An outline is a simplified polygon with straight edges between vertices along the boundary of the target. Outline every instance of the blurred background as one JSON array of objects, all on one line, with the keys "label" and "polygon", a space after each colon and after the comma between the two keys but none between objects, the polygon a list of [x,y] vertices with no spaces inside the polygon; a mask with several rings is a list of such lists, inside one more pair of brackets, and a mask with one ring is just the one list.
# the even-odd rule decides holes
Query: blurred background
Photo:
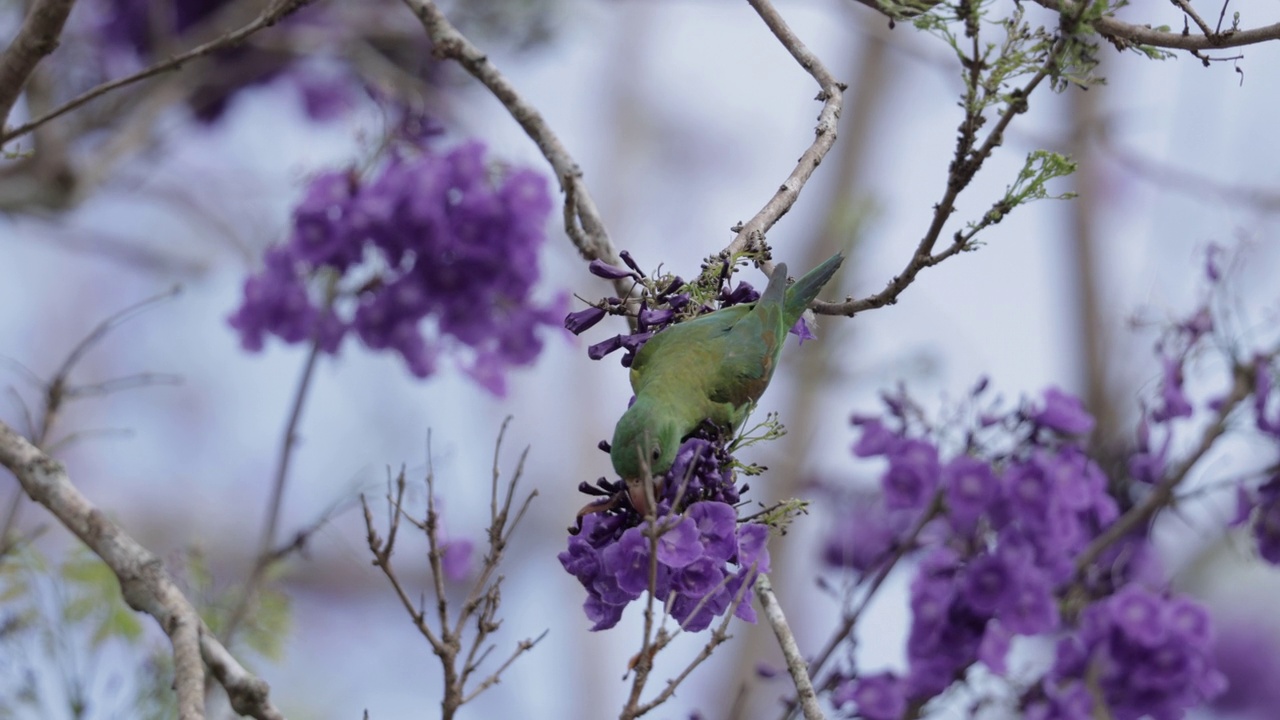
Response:
[{"label": "blurred background", "polygon": [[[364,91],[340,92],[353,71],[369,87],[416,98],[448,128],[444,143],[479,137],[497,159],[547,171],[538,151],[491,95],[454,66],[436,64],[413,14],[393,2],[369,12],[336,1],[254,39],[232,59],[204,63],[46,125],[0,173],[0,286],[0,419],[22,430],[43,398],[25,370],[47,380],[77,343],[109,314],[180,284],[182,292],[114,329],[78,365],[71,379],[85,384],[140,373],[172,373],[182,380],[71,402],[58,418],[59,455],[82,490],[146,546],[180,566],[187,548],[200,548],[217,588],[242,582],[252,564],[282,434],[307,350],[271,340],[262,354],[246,353],[226,321],[265,248],[283,239],[308,176],[364,160],[385,132],[385,116]],[[961,201],[952,227],[982,216],[1036,148],[1067,153],[1081,169],[1052,188],[1080,199],[1032,203],[982,234],[986,245],[924,272],[895,305],[850,318],[821,318],[816,342],[789,346],[760,411],[777,411],[789,434],[747,455],[771,469],[752,489],[753,501],[814,495],[815,483],[872,488],[878,466],[852,458],[850,413],[877,409],[877,392],[903,382],[927,408],[960,398],[984,374],[1011,402],[1055,384],[1082,396],[1099,421],[1099,436],[1125,443],[1161,369],[1151,349],[1158,325],[1195,307],[1209,243],[1233,247],[1242,333],[1275,321],[1280,145],[1276,140],[1278,48],[1273,42],[1206,67],[1190,56],[1159,62],[1101,47],[1106,85],[1037,95]],[[591,362],[585,347],[624,329],[616,317],[579,337],[547,330],[540,360],[508,377],[508,395],[496,398],[451,366],[420,382],[397,359],[348,341],[338,358],[322,357],[302,418],[280,528],[284,538],[337,510],[277,577],[293,604],[280,657],[246,656],[290,718],[435,717],[441,684],[437,662],[369,557],[357,495],[368,492],[379,520],[387,475],[406,465],[421,507],[428,438],[449,536],[483,542],[496,435],[504,416],[513,416],[497,465],[507,474],[528,445],[521,488],[538,492],[504,567],[503,623],[491,664],[522,639],[549,633],[462,716],[592,718],[615,716],[629,686],[622,678],[641,638],[639,607],[612,631],[590,634],[580,586],[556,561],[582,497],[576,485],[612,472],[597,443],[608,438],[631,393],[617,355]],[[495,0],[446,9],[542,113],[580,163],[614,241],[640,262],[691,277],[769,197],[813,137],[816,87],[746,4],[723,0]],[[850,257],[823,297],[865,296],[881,289],[907,262],[943,192],[960,115],[960,71],[946,44],[847,0],[779,1],[793,29],[848,87],[837,145],[768,240],[796,275],[838,249]],[[1275,595],[1280,580],[1221,530],[1234,499],[1210,494],[1203,507],[1162,519],[1156,534],[1175,584],[1209,601],[1223,621],[1274,634],[1276,619],[1252,600]],[[80,5],[22,112],[33,115],[76,88],[138,68],[167,49],[142,23],[122,31],[115,22],[140,8],[123,0]],[[786,680],[757,677],[757,662],[782,666],[767,627],[734,626],[733,637],[656,717],[776,717]],[[775,586],[803,649],[823,644],[840,604],[817,587],[822,537],[838,519],[818,507],[772,544]],[[52,698],[83,675],[91,717],[127,717],[136,672],[127,650],[85,648],[42,682]],[[858,658],[870,669],[903,665],[905,579],[895,575],[863,624]],[[613,292],[579,257],[553,218],[540,258],[542,299],[566,291],[592,301]],[[405,541],[396,555],[401,577],[426,591],[425,545]],[[686,637],[658,661],[655,688],[702,647],[703,637]],[[1214,470],[1257,463],[1259,448],[1229,444]],[[200,13],[169,40],[182,47],[218,25]],[[1181,23],[1172,5],[1129,9],[1142,23]],[[61,528],[50,527],[38,545],[55,558],[70,546]],[[1280,5],[1248,7],[1246,26],[1277,22]],[[94,63],[76,61],[112,29],[120,34]],[[20,512],[23,529],[54,524],[34,505]],[[5,509],[18,488],[8,475],[0,481]],[[1052,25],[1053,14],[1029,4],[1028,18]],[[252,9],[229,3],[218,23]],[[54,702],[43,717],[73,717]],[[1201,398],[1215,388],[1189,381]]]}]

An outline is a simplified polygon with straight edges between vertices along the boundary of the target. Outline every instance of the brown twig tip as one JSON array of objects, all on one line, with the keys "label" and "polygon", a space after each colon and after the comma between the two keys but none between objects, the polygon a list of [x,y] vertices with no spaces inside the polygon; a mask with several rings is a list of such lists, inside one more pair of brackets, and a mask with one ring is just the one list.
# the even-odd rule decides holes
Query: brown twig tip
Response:
[{"label": "brown twig tip", "polygon": [[[381,570],[416,628],[440,660],[444,676],[444,692],[441,700],[442,718],[452,719],[460,707],[500,681],[501,676],[514,661],[537,645],[547,633],[518,642],[504,662],[473,685],[473,676],[496,647],[487,640],[500,628],[502,621],[498,616],[504,577],[496,572],[503,558],[503,550],[536,493],[532,491],[512,518],[511,507],[529,449],[525,449],[500,500],[501,472],[499,465],[502,443],[511,420],[509,416],[503,423],[494,447],[491,492],[490,552],[485,557],[482,568],[461,605],[451,603],[446,589],[444,559],[446,539],[441,534],[430,432],[427,439],[426,508],[421,519],[415,519],[404,506],[407,483],[403,468],[394,479],[388,476],[386,499],[388,510],[386,540],[378,534],[367,498],[360,497],[366,529],[366,541],[373,556],[372,564]],[[396,572],[391,559],[401,520],[407,520],[406,532],[415,527],[425,535],[435,609],[428,618],[426,593],[422,592],[415,603]]]}]

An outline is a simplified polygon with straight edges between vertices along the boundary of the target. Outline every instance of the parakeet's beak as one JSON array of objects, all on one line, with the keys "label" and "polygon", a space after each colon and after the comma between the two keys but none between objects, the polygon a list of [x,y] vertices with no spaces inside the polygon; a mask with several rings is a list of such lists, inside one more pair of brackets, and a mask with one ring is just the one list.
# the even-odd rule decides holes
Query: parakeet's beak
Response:
[{"label": "parakeet's beak", "polygon": [[650,496],[655,498],[661,492],[662,484],[660,476],[650,484],[645,482],[642,478],[626,478],[627,493],[633,508],[642,516],[649,516],[654,509],[651,505],[649,500]]}]

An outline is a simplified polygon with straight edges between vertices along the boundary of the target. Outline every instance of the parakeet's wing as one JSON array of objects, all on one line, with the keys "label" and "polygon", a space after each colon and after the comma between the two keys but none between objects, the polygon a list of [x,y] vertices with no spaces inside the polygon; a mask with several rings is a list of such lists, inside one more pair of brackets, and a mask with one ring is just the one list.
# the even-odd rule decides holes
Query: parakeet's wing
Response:
[{"label": "parakeet's wing", "polygon": [[650,338],[637,353],[631,365],[630,379],[634,391],[638,394],[651,383],[657,381],[698,386],[705,384],[698,379],[703,375],[714,371],[706,363],[714,358],[715,352],[712,347],[719,338],[750,310],[751,306],[741,305],[727,308],[669,327]]},{"label": "parakeet's wing", "polygon": [[725,403],[735,408],[754,403],[763,393],[769,384],[777,358],[780,340],[780,310],[776,307],[771,310],[765,308],[745,315],[717,340],[712,381],[708,386],[708,398],[715,403]]}]

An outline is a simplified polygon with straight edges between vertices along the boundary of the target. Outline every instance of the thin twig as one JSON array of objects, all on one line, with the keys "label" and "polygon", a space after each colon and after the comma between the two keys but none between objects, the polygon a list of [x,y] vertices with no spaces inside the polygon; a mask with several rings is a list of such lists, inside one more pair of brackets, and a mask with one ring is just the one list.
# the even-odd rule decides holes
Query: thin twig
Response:
[{"label": "thin twig", "polygon": [[1254,390],[1255,377],[1251,369],[1237,366],[1234,371],[1234,382],[1230,394],[1223,400],[1214,420],[1204,430],[1198,445],[1154,487],[1144,499],[1118,518],[1097,536],[1076,558],[1076,572],[1078,577],[1082,576],[1107,548],[1128,535],[1175,499],[1175,490],[1226,431],[1230,415]]},{"label": "thin twig", "polygon": [[[499,503],[499,461],[502,442],[511,417],[504,422],[495,446],[490,504],[489,551],[484,560],[483,568],[453,620],[449,617],[449,603],[444,582],[444,545],[440,536],[441,523],[435,495],[435,478],[429,433],[426,479],[427,508],[425,517],[420,521],[409,516],[403,508],[406,483],[403,468],[396,479],[394,497],[388,492],[389,519],[388,538],[384,541],[377,533],[366,497],[361,496],[369,548],[374,557],[373,564],[382,570],[415,626],[428,642],[440,660],[445,690],[441,701],[441,717],[445,720],[452,718],[460,707],[500,681],[502,673],[521,655],[534,647],[547,633],[521,641],[504,662],[468,693],[466,684],[495,647],[486,640],[501,625],[496,613],[500,605],[503,576],[495,575],[513,531],[525,514],[536,492],[532,490],[512,517],[511,512],[517,484],[521,478],[529,448],[522,453],[503,497]],[[428,557],[436,603],[438,630],[428,625],[425,592],[418,604],[413,602],[394,571],[391,560],[401,520],[406,520],[427,535]],[[464,643],[465,633],[473,621],[475,631],[468,646]]]},{"label": "thin twig", "polygon": [[[755,572],[754,564],[746,573],[744,580],[732,599],[722,619],[697,655],[683,669],[677,676],[667,681],[666,687],[650,701],[636,708],[635,713],[629,716],[623,716],[625,720],[643,715],[670,699],[681,684],[704,662],[708,659],[717,647],[733,637],[727,631],[730,623],[736,614],[736,609],[744,599]],[[692,617],[700,612],[713,593],[717,593],[729,578],[728,575],[722,584],[703,597],[688,617]],[[670,643],[680,632],[676,632],[666,638],[663,646]]]},{"label": "thin twig", "polygon": [[43,125],[91,101],[120,88],[179,68],[189,61],[238,44],[257,32],[273,25],[312,0],[275,0],[253,21],[244,27],[153,65],[129,76],[101,84],[87,91],[49,112],[20,126],[0,133],[0,146],[29,133]]},{"label": "thin twig", "polygon": [[299,379],[282,439],[267,512],[259,541],[259,547],[254,566],[237,603],[230,614],[223,635],[223,642],[230,644],[234,635],[248,615],[260,585],[270,567],[278,557],[275,553],[277,529],[282,508],[284,492],[303,408],[321,349],[319,339],[314,339]]},{"label": "thin twig", "polygon": [[1185,15],[1191,19],[1204,35],[1209,36],[1214,34],[1214,31],[1210,30],[1207,24],[1192,7],[1187,0],[1171,0],[1172,3],[1182,11]]},{"label": "thin twig", "polygon": [[817,696],[808,673],[807,664],[800,652],[798,645],[774,593],[767,575],[762,574],[756,579],[755,592],[760,602],[766,618],[775,633],[797,692],[797,697],[807,720],[822,720],[825,716],[818,705]]},{"label": "thin twig", "polygon": [[502,673],[510,667],[519,656],[531,649],[547,636],[549,629],[545,629],[537,638],[522,640],[513,651],[506,661],[480,683],[462,700],[464,704],[474,699],[490,687],[497,683]]},{"label": "thin twig", "polygon": [[[925,527],[943,510],[943,494],[940,490],[934,494],[930,503],[884,563],[880,565],[868,585],[858,605],[842,619],[841,625],[831,636],[827,644],[808,667],[810,677],[816,676],[838,647],[850,634],[875,595],[892,571],[907,553],[915,548],[916,540]],[[794,700],[788,707],[788,715],[795,705]]]}]

